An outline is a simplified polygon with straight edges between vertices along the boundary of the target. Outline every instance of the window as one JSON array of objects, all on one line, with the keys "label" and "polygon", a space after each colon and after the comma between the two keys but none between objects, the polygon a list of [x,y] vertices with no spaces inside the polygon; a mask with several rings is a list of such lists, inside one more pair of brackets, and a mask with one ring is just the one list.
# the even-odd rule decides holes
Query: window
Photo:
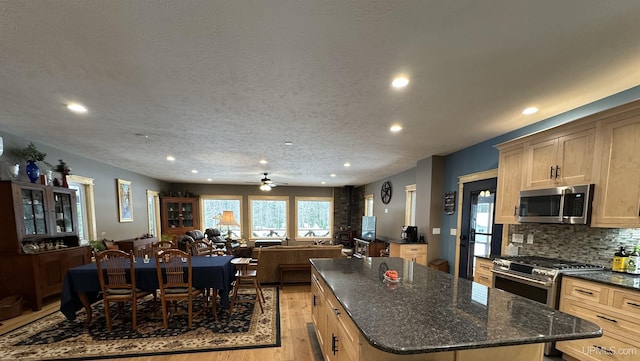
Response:
[{"label": "window", "polygon": [[329,197],[296,197],[296,240],[301,239],[316,239],[321,238],[332,239],[332,229],[333,199]]},{"label": "window", "polygon": [[97,236],[95,218],[94,192],[93,190],[94,186],[93,179],[91,178],[75,175],[68,175],[67,179],[70,189],[76,189],[76,197],[78,234],[80,239],[80,244],[88,244],[88,240],[96,240]]},{"label": "window", "polygon": [[148,219],[148,233],[155,236],[160,236],[160,215],[158,211],[159,207],[159,193],[155,191],[147,190],[147,197]]},{"label": "window", "polygon": [[365,202],[365,205],[364,216],[373,216],[373,209],[374,199],[373,194],[369,194],[364,197]]},{"label": "window", "polygon": [[251,239],[272,238],[284,238],[287,236],[288,208],[288,197],[271,197],[265,196],[259,197],[249,197],[249,207]]},{"label": "window", "polygon": [[406,196],[405,211],[405,225],[410,226],[415,226],[416,197],[416,186],[415,184],[409,185],[405,187]]},{"label": "window", "polygon": [[[228,230],[231,231],[231,238],[235,239],[242,238],[242,219],[241,206],[242,196],[224,196],[219,195],[215,196],[205,196],[201,197],[202,201],[201,209],[203,210],[201,224],[204,224],[204,229],[211,228],[218,228],[222,234],[226,236]],[[225,210],[233,211],[236,220],[238,224],[237,226],[219,226],[220,217]]]}]

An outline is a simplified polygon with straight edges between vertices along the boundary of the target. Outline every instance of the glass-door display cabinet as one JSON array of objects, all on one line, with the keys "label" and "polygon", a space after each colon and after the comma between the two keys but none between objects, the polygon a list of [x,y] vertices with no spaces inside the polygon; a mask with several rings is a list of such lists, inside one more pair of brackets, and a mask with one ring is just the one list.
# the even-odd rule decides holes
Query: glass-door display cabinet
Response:
[{"label": "glass-door display cabinet", "polygon": [[161,210],[162,234],[183,235],[188,231],[199,229],[200,225],[199,214],[199,202],[198,198],[170,197],[161,197]]},{"label": "glass-door display cabinet", "polygon": [[3,235],[0,239],[0,276],[0,297],[22,294],[34,310],[40,310],[44,298],[61,292],[63,280],[67,269],[90,262],[90,254],[89,247],[80,245],[77,229],[77,215],[75,190],[38,184],[13,181],[0,181],[0,198],[2,206],[0,210],[0,227],[3,231]]}]

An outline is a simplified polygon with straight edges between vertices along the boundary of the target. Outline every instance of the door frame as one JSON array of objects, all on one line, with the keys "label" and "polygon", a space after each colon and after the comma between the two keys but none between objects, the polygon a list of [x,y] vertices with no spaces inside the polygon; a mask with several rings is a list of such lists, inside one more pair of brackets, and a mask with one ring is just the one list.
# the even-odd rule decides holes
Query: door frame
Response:
[{"label": "door frame", "polygon": [[462,214],[464,184],[477,181],[485,180],[498,177],[498,169],[496,168],[490,170],[459,176],[458,189],[458,212],[457,217],[456,240],[455,261],[454,276],[459,278],[460,250],[460,241]]}]

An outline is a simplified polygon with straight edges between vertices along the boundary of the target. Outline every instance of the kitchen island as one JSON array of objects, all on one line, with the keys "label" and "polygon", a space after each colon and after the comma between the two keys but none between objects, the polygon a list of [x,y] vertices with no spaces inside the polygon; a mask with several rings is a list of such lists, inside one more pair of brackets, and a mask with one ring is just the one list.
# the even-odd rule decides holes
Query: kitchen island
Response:
[{"label": "kitchen island", "polygon": [[[347,258],[325,259],[311,259],[312,268],[313,318],[315,329],[325,360],[367,360],[429,360],[474,361],[507,359],[524,361],[543,360],[543,342],[598,337],[602,335],[602,329],[595,324],[547,307],[538,303],[497,289],[493,289],[399,258],[376,257],[359,259]],[[399,283],[391,283],[384,279],[386,269],[396,269],[400,277]]]}]

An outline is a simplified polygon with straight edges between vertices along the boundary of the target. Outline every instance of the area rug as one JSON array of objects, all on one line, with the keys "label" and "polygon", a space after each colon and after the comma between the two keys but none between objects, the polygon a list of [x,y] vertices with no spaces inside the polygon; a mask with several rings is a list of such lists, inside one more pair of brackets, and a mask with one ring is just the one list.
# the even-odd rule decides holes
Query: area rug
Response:
[{"label": "area rug", "polygon": [[[89,328],[84,328],[85,312],[80,310],[75,321],[69,321],[59,312],[55,312],[0,336],[0,360],[83,360],[186,353],[280,346],[279,293],[276,287],[264,287],[263,290],[266,301],[263,305],[264,313],[260,311],[258,304],[241,302],[237,304],[232,314],[218,306],[218,321],[215,320],[209,309],[193,319],[193,327],[188,328],[186,315],[171,317],[168,330],[163,328],[161,312],[155,310],[158,306],[150,296],[139,304],[138,315],[138,331],[133,331],[131,327],[131,314],[129,306],[125,305],[120,316],[114,319],[112,332],[107,331],[101,300],[93,305],[93,321]],[[239,298],[243,300],[255,298],[255,294],[240,294]],[[194,309],[199,309],[201,302],[195,302]],[[118,308],[112,305],[112,313]]]}]

